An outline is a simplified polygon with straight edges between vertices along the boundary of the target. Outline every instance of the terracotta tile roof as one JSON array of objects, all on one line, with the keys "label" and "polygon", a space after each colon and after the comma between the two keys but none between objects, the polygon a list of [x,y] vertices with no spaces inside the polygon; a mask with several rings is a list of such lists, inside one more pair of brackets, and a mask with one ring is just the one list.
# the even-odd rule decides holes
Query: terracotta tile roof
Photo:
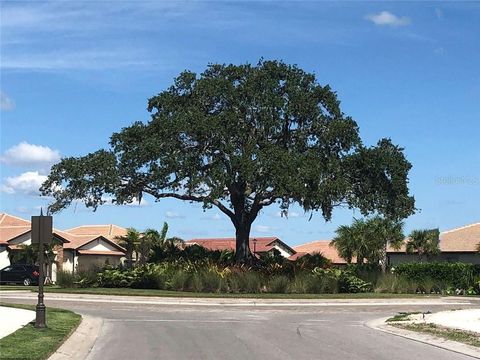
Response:
[{"label": "terracotta tile roof", "polygon": [[30,231],[30,222],[26,220],[4,213],[0,213],[0,243],[5,245],[11,240]]},{"label": "terracotta tile roof", "polygon": [[[477,223],[465,226],[446,231],[440,233],[440,250],[443,252],[477,252],[477,246],[480,242],[480,223]],[[401,248],[397,250],[389,247],[388,253],[406,253],[405,243],[409,240],[406,238]]]},{"label": "terracotta tile roof", "polygon": [[55,233],[59,236],[69,241],[69,242],[64,245],[65,250],[66,249],[76,249],[102,236],[98,235],[76,235],[69,233],[65,231],[58,231],[58,229]]},{"label": "terracotta tile roof", "polygon": [[30,227],[30,221],[26,220],[4,213],[0,213],[0,227],[22,226],[26,226]]},{"label": "terracotta tile roof", "polygon": [[480,223],[476,223],[451,230],[442,232],[440,235],[440,248],[442,252],[477,252],[477,246],[480,242]]},{"label": "terracotta tile roof", "polygon": [[0,242],[1,244],[5,244],[9,241],[14,239],[22,235],[31,231],[31,228],[29,223],[28,226],[6,226],[0,225]]},{"label": "terracotta tile roof", "polygon": [[288,256],[288,260],[295,261],[300,258],[308,254],[307,252],[297,252],[294,254],[289,257]]},{"label": "terracotta tile roof", "polygon": [[[114,241],[115,236],[126,234],[126,229],[115,225],[102,225],[94,226],[82,226],[72,229],[74,231],[62,231],[57,229],[53,229],[54,235],[64,241],[63,249],[77,249],[100,237],[117,248],[119,251],[102,251],[102,255],[120,256],[124,256],[123,248]],[[8,241],[12,240],[21,235],[31,231],[31,222],[5,213],[0,213],[0,245],[8,245],[12,249],[18,249],[17,245],[9,245]],[[93,251],[98,253],[98,251]]]},{"label": "terracotta tile roof", "polygon": [[64,231],[76,235],[93,235],[102,236],[113,241],[116,236],[123,236],[127,234],[127,229],[116,225],[110,224],[105,225],[84,225],[72,228]]},{"label": "terracotta tile roof", "polygon": [[[64,244],[64,249],[78,249],[94,240],[101,238],[105,241],[111,244],[124,254],[123,251],[124,249],[112,240],[105,237],[101,235],[77,235],[64,231],[56,231],[55,233],[65,239],[69,241],[68,243]],[[105,251],[105,254],[112,253],[108,251]],[[85,249],[80,251],[86,251]]]},{"label": "terracotta tile roof", "polygon": [[[323,254],[322,255],[330,260],[331,260],[332,264],[345,264],[347,263],[344,259],[340,257],[337,251],[334,246],[330,246],[331,240],[318,240],[320,241],[315,241],[300,245],[294,247],[294,251],[301,252],[312,254],[317,253]],[[352,260],[352,263],[355,263],[355,260]]]},{"label": "terracotta tile roof", "polygon": [[[234,251],[236,247],[236,238],[206,238],[204,239],[193,239],[185,242],[186,246],[196,244],[202,246],[210,250],[229,250]],[[275,241],[279,241],[285,246],[289,247],[276,237],[250,237],[249,242],[250,250],[253,251],[254,247],[253,239],[256,239],[256,243],[255,248],[256,252],[267,252],[272,249]]]},{"label": "terracotta tile roof", "polygon": [[120,251],[104,251],[86,250],[78,250],[78,253],[82,255],[93,255],[112,256],[122,256],[126,255],[122,252]]}]

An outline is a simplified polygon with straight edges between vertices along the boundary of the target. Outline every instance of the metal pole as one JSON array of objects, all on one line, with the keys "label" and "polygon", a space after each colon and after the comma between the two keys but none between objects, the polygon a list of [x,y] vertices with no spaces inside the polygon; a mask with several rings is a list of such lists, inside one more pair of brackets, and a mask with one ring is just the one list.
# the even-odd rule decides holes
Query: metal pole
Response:
[{"label": "metal pole", "polygon": [[[38,296],[38,302],[36,306],[36,313],[35,328],[46,328],[46,308],[44,302],[44,242],[42,228],[43,223],[41,220],[40,223],[39,250],[39,273]],[[43,213],[40,214],[43,216]]]}]

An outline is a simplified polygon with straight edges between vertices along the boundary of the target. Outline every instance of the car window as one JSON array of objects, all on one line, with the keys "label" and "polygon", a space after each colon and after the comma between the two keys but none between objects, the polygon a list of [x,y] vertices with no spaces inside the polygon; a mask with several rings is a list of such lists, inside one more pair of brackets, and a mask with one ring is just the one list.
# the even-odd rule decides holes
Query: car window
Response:
[{"label": "car window", "polygon": [[12,271],[13,267],[11,266],[5,268],[1,271],[5,272]]},{"label": "car window", "polygon": [[19,271],[25,271],[25,267],[22,265],[14,265],[13,268],[14,270]]}]

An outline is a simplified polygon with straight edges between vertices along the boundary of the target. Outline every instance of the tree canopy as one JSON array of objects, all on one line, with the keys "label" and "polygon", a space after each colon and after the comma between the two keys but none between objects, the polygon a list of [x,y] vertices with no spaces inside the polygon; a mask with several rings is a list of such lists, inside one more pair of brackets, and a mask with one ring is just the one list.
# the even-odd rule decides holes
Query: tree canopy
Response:
[{"label": "tree canopy", "polygon": [[425,256],[430,257],[428,256],[436,255],[440,253],[440,248],[439,246],[440,242],[439,235],[440,237],[440,232],[438,228],[434,229],[413,230],[410,234],[406,244],[406,252],[411,254],[416,252],[420,260]]},{"label": "tree canopy", "polygon": [[335,247],[340,256],[350,264],[355,257],[358,264],[363,264],[365,260],[372,264],[380,264],[384,270],[387,262],[386,256],[387,248],[390,246],[397,249],[400,248],[404,238],[403,231],[403,223],[400,221],[375,216],[368,219],[355,219],[351,226],[343,225],[337,229],[335,237],[330,244]]},{"label": "tree canopy", "polygon": [[140,200],[145,193],[157,199],[170,198],[202,203],[205,208],[216,207],[230,218],[235,228],[237,241],[236,254],[238,260],[248,260],[251,256],[248,242],[251,226],[263,208],[276,203],[285,213],[294,202],[307,211],[320,211],[325,220],[330,220],[334,207],[343,206],[359,209],[363,215],[377,212],[393,218],[405,218],[414,212],[414,200],[408,189],[408,175],[411,165],[406,159],[401,148],[388,139],[381,139],[375,146],[367,147],[362,144],[356,122],[341,111],[339,100],[330,87],[318,84],[315,75],[282,61],[261,61],[257,64],[232,65],[212,64],[200,75],[186,70],[174,80],[174,84],[147,101],[152,120],[145,122],[136,122],[111,136],[109,150],[102,149],[84,156],[65,158],[55,165],[41,189],[43,194],[53,196],[52,212],[59,211],[78,199],[94,209],[105,202],[105,194],[113,198],[115,203],[122,204]]}]

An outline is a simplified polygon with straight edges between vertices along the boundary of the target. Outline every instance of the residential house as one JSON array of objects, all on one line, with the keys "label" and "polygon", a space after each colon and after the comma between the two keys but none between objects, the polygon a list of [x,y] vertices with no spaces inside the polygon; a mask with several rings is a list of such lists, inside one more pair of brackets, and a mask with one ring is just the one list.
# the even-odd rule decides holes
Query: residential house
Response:
[{"label": "residential house", "polygon": [[85,225],[62,231],[57,231],[57,234],[68,241],[64,246],[64,253],[63,270],[72,272],[83,271],[93,268],[99,268],[108,265],[116,266],[120,264],[125,256],[125,251],[118,243],[115,237],[125,235],[127,230],[124,228],[114,225]]},{"label": "residential house", "polygon": [[[127,234],[127,229],[114,225],[91,225],[89,226],[81,226],[64,231],[53,229],[53,250],[55,257],[53,263],[48,266],[47,273],[51,280],[55,283],[57,270],[62,270],[74,272],[87,270],[94,267],[103,267],[106,263],[114,266],[121,263],[125,256],[125,251],[118,243],[115,237]],[[31,222],[5,213],[0,213],[0,269],[9,266],[14,253],[22,251],[22,245],[31,245]]]},{"label": "residential house", "polygon": [[[480,223],[473,224],[457,228],[440,233],[440,240],[439,244],[440,250],[440,254],[433,256],[420,258],[417,253],[407,254],[405,244],[398,250],[390,248],[387,253],[390,265],[408,262],[423,261],[436,261],[459,262],[480,264],[480,255],[478,248],[480,241]],[[405,242],[409,241],[406,238]]]},{"label": "residential house", "polygon": [[[249,246],[252,253],[259,256],[267,254],[273,254],[275,248],[280,254],[286,258],[288,258],[297,252],[277,237],[253,237],[249,239]],[[193,239],[185,242],[185,246],[199,245],[210,250],[219,250],[221,251],[226,250],[235,251],[236,245],[236,238],[205,238],[203,239]]]},{"label": "residential house", "polygon": [[[31,222],[5,213],[0,213],[0,269],[10,265],[11,261],[15,254],[22,251],[22,246],[31,244]],[[68,241],[57,234],[55,230],[52,236],[54,258],[52,263],[48,264],[47,271],[47,275],[52,281],[56,281],[56,274],[57,270],[62,268],[63,258],[63,247]]]},{"label": "residential house", "polygon": [[[318,253],[322,255],[326,258],[330,260],[333,265],[346,265],[347,263],[345,259],[341,258],[334,246],[331,246],[331,240],[319,240],[295,246],[294,245],[294,249],[297,253],[296,257],[291,259],[294,260],[306,254],[314,254]],[[353,258],[352,263],[354,263],[357,261]]]}]

